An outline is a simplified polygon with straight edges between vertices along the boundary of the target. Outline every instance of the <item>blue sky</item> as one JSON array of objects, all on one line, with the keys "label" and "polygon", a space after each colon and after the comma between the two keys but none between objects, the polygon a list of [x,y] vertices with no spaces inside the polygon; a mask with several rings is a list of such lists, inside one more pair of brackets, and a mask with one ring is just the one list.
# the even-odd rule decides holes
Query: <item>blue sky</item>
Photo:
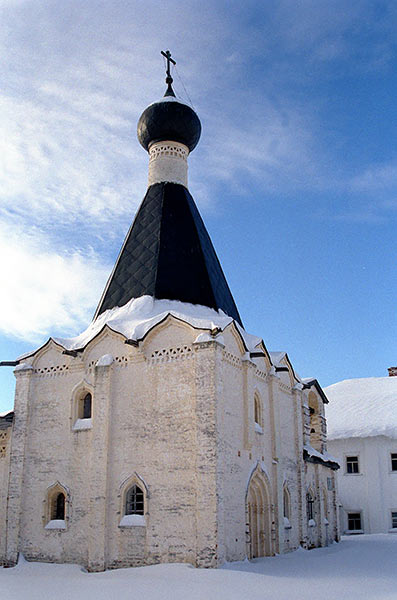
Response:
[{"label": "blue sky", "polygon": [[[200,143],[189,159],[189,185],[210,233],[247,330],[262,337],[269,350],[286,350],[301,376],[316,376],[324,386],[345,378],[386,375],[388,366],[396,364],[396,259],[397,181],[396,56],[397,4],[392,1],[298,1],[236,2],[206,1],[91,1],[4,0],[2,4],[0,127],[0,254],[2,281],[0,304],[0,360],[11,360],[53,336],[76,335],[88,325],[127,230],[146,189],[147,155],[136,139],[136,122],[146,105],[164,95],[164,69],[160,51],[170,48],[177,61],[174,90],[184,100],[187,92],[202,121],[203,131]],[[0,411],[13,407],[14,378],[11,368],[0,368]]]}]

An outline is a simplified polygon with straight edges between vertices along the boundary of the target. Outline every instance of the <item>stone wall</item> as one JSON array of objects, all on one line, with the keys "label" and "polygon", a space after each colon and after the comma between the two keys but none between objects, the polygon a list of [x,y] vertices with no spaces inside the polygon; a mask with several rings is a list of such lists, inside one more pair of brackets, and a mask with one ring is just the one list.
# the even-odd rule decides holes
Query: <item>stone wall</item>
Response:
[{"label": "stone wall", "polygon": [[4,564],[6,545],[6,516],[8,492],[9,471],[10,465],[10,454],[12,430],[12,424],[10,423],[0,429],[0,565]]},{"label": "stone wall", "polygon": [[[397,454],[397,440],[384,436],[336,439],[329,441],[330,452],[337,457],[342,467],[337,474],[339,494],[339,501],[342,506],[341,513],[341,533],[348,533],[347,514],[361,512],[362,532],[367,533],[388,533],[392,528],[391,512],[397,512],[397,471],[391,471],[391,454]],[[353,456],[358,457],[359,473],[348,473],[346,466],[346,456]]]},{"label": "stone wall", "polygon": [[[189,562],[197,566],[212,567],[227,561],[244,559],[250,552],[250,534],[247,530],[247,495],[252,475],[260,472],[268,496],[264,508],[270,518],[265,543],[269,554],[295,549],[302,542],[308,547],[326,544],[335,525],[333,503],[324,497],[328,477],[334,476],[324,465],[303,464],[307,395],[295,385],[291,370],[277,374],[266,355],[251,360],[233,324],[220,337],[204,336],[188,325],[171,317],[154,328],[137,347],[125,344],[125,338],[107,328],[76,356],[62,354],[62,349],[51,341],[25,367],[18,369],[8,499],[0,495],[0,557],[8,564],[14,564],[19,550],[30,560],[79,563],[94,571],[109,568],[165,562]],[[135,482],[145,491],[145,516],[137,525],[122,525],[126,489]],[[48,529],[48,490],[57,483],[64,487],[67,501],[65,529]],[[311,485],[318,495],[318,524],[307,532],[305,493]],[[76,430],[77,400],[89,391],[93,398],[92,419]],[[289,524],[284,520],[283,497],[287,485],[290,499]],[[8,475],[8,458],[0,460],[0,479]],[[254,407],[255,395],[260,403],[260,423],[255,424]],[[5,548],[5,507],[8,501],[7,552]],[[326,530],[324,504],[328,504],[328,525]]]}]

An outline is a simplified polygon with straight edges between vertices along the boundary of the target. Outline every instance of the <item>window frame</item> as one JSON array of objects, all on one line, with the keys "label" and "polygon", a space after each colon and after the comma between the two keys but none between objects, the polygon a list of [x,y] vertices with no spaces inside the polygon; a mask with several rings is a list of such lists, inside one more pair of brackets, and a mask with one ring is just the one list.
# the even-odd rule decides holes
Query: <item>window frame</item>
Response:
[{"label": "window frame", "polygon": [[[391,528],[394,529],[392,530],[397,529],[397,509],[393,509],[390,511],[391,521]],[[394,517],[392,516],[395,515]]]},{"label": "window frame", "polygon": [[[120,492],[119,496],[120,500],[120,520],[118,526],[121,528],[127,527],[128,528],[137,526],[146,527],[149,514],[148,505],[149,507],[149,491],[144,481],[135,473],[134,475],[126,479],[120,486]],[[128,497],[129,493],[134,487],[138,488],[142,494],[142,503],[143,505],[142,512],[137,512],[129,513],[127,504],[128,502]]]},{"label": "window frame", "polygon": [[[346,512],[347,530],[345,531],[349,534],[359,533],[363,533],[363,514],[362,510],[350,510]],[[353,515],[358,515],[360,527],[351,528],[349,527],[351,518],[352,519],[357,519],[357,517],[353,517]]]},{"label": "window frame", "polygon": [[[145,495],[144,491],[138,484],[134,482],[126,491],[125,495],[124,508],[124,516],[134,515],[138,515],[145,516]],[[137,509],[137,504],[142,505],[143,508]],[[136,499],[138,495],[143,499],[140,500]],[[135,511],[133,508],[135,505]]]},{"label": "window frame", "polygon": [[284,517],[289,519],[290,517],[290,506],[288,494],[288,493],[285,487],[283,491],[283,515]]},{"label": "window frame", "polygon": [[255,389],[254,396],[254,425],[256,433],[263,434],[263,406],[262,399],[258,391]]},{"label": "window frame", "polygon": [[306,494],[306,503],[307,521],[315,520],[315,515],[314,504],[315,502],[313,493],[309,490]]},{"label": "window frame", "polygon": [[[69,514],[70,494],[66,487],[58,481],[47,489],[44,505],[43,525],[46,530],[51,530],[62,531],[67,529],[69,518]],[[63,517],[60,519],[59,508],[59,499],[62,494],[63,498]]]},{"label": "window frame", "polygon": [[[354,455],[351,453],[347,455],[345,455],[345,475],[359,475],[361,474],[360,465],[360,457],[358,453]],[[353,470],[353,466],[351,472],[349,469],[349,465],[357,465],[357,470]],[[357,459],[355,461],[351,460],[353,459]]]},{"label": "window frame", "polygon": [[82,416],[79,416],[80,419],[91,419],[92,417],[92,395],[89,391],[80,401],[82,403],[82,407],[81,413],[82,411]]},{"label": "window frame", "polygon": [[66,497],[64,491],[58,491],[58,493],[54,494],[51,500],[51,505],[50,509],[51,513],[51,520],[65,520],[66,508]]},{"label": "window frame", "polygon": [[[73,432],[78,432],[92,429],[93,419],[93,409],[94,397],[93,390],[90,385],[81,382],[74,389],[72,395],[71,418],[71,428]],[[88,411],[87,400],[89,397],[89,412],[91,416],[88,418]]]},{"label": "window frame", "polygon": [[397,452],[391,452],[390,455],[390,469],[391,473],[397,473]]}]

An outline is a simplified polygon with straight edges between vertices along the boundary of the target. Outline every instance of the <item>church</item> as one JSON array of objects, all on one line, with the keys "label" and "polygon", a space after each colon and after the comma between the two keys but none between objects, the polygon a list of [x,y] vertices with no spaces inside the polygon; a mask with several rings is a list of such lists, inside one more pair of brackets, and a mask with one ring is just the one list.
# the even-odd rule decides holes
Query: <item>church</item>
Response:
[{"label": "church", "polygon": [[167,87],[164,97],[146,108],[138,121],[138,140],[149,155],[148,189],[126,237],[91,324],[81,335],[71,339],[50,338],[41,348],[1,366],[15,366],[16,387],[14,410],[0,417],[0,565],[15,566],[20,552],[27,560],[79,564],[91,571],[168,562],[186,562],[198,567],[217,567],[223,563],[289,552],[301,546],[309,549],[338,541],[336,471],[340,465],[328,454],[324,405],[329,401],[316,379],[300,379],[285,352],[270,352],[262,339],[246,332],[212,243],[188,187],[188,157],[199,141],[202,126],[196,112],[174,95],[170,70],[171,57],[167,50]]}]

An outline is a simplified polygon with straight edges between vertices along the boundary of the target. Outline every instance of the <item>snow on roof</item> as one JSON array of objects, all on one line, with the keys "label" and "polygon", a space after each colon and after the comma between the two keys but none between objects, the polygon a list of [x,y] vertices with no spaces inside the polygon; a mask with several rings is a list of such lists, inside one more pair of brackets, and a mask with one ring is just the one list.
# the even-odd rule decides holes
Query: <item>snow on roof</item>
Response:
[{"label": "snow on roof", "polygon": [[270,351],[269,354],[271,358],[273,364],[278,365],[280,365],[279,364],[286,354],[286,352],[284,351]]},{"label": "snow on roof", "polygon": [[366,378],[345,380],[327,387],[324,390],[329,400],[329,404],[326,407],[327,426],[329,439],[335,439],[351,437],[370,437],[382,435],[397,439],[397,377],[381,377],[377,378]]},{"label": "snow on roof", "polygon": [[192,106],[185,101],[175,96],[165,96],[160,99],[149,104],[149,106],[160,103],[165,102],[176,102],[187,106],[192,109]]},{"label": "snow on roof", "polygon": [[13,412],[13,409],[3,412],[0,412],[0,418],[6,417],[8,415]]},{"label": "snow on roof", "polygon": [[[74,338],[51,338],[58,344],[68,350],[75,350],[82,349],[101,332],[106,325],[115,331],[124,335],[127,339],[140,340],[156,325],[166,319],[169,314],[187,323],[197,329],[211,330],[217,328],[224,329],[233,322],[233,318],[228,316],[221,310],[217,311],[208,307],[172,300],[158,300],[148,296],[143,296],[139,298],[132,299],[123,306],[110,309],[99,315],[88,327],[84,332]],[[261,342],[260,338],[247,333],[236,321],[235,324],[243,339],[248,351],[253,351]],[[34,353],[30,352],[21,356],[18,361]]]}]

